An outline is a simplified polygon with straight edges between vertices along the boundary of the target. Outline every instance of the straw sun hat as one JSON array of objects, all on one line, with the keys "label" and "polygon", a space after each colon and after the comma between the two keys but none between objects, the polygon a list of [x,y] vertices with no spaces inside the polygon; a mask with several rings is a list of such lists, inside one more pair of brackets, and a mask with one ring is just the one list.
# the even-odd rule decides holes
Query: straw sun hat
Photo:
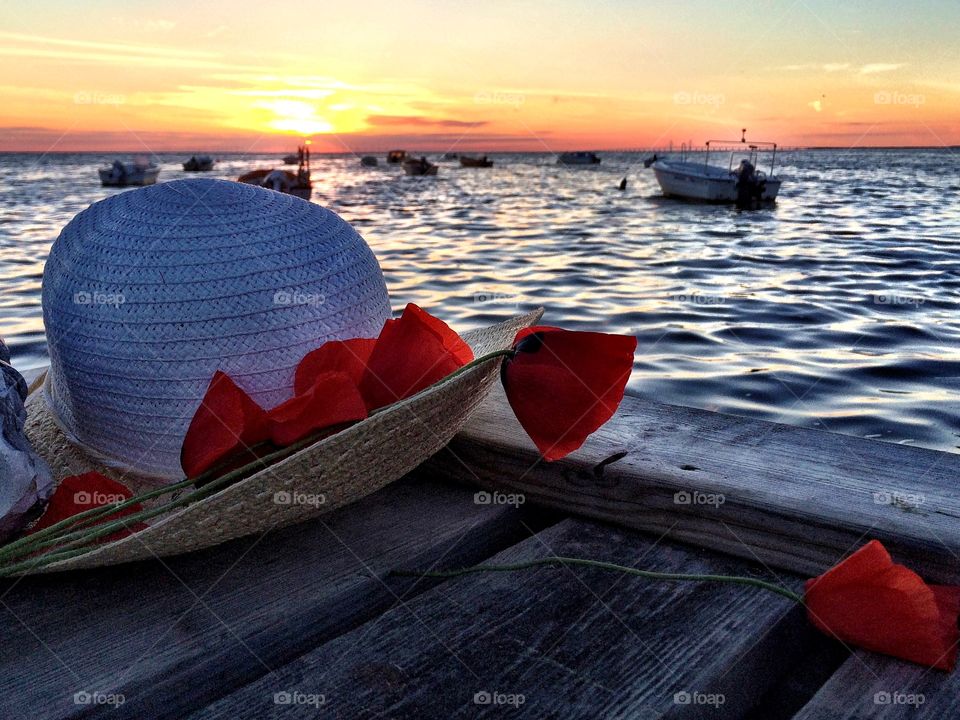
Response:
[{"label": "straw sun hat", "polygon": [[[217,180],[201,179],[169,182],[112,196],[79,213],[64,229],[52,248],[43,274],[43,306],[51,368],[28,398],[26,432],[37,452],[49,463],[56,480],[94,470],[123,483],[136,494],[183,479],[178,455],[188,426],[216,370],[226,372],[263,407],[273,407],[292,395],[294,370],[301,357],[328,340],[377,336],[391,309],[379,263],[361,236],[334,212],[291,196],[253,186]],[[153,519],[149,527],[81,555],[46,566],[41,571],[91,567],[189,551],[308,519],[363,497],[405,474],[444,446],[462,426],[499,375],[496,358],[427,389],[199,501]],[[517,331],[538,319],[538,311],[463,336],[477,356],[509,347]]]}]

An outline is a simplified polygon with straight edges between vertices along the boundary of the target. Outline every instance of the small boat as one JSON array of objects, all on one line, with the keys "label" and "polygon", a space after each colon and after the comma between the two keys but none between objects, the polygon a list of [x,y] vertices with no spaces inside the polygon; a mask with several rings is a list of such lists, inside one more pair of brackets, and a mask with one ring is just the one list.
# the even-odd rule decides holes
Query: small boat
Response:
[{"label": "small boat", "polygon": [[[740,141],[711,140],[706,142],[706,150],[703,161],[689,161],[684,153],[679,160],[659,158],[650,165],[665,196],[708,202],[735,203],[741,208],[751,208],[761,203],[774,201],[781,187],[781,180],[774,174],[777,144],[772,142],[746,142],[744,128]],[[729,152],[728,166],[724,167],[710,164],[711,145],[733,146],[720,152]],[[758,156],[760,152],[770,152],[769,173],[758,170]],[[739,164],[734,168],[735,159],[739,159]]]},{"label": "small boat", "polygon": [[559,155],[557,160],[557,164],[564,165],[591,165],[598,164],[602,161],[595,153],[579,151],[577,152],[566,152]]},{"label": "small boat", "polygon": [[309,200],[312,193],[309,147],[298,147],[298,173],[280,169],[260,169],[249,172],[239,177],[238,182],[260,186],[280,192],[297,196],[305,200]]},{"label": "small boat", "polygon": [[117,187],[150,185],[155,184],[160,171],[160,167],[143,158],[139,158],[130,164],[115,159],[111,166],[99,169],[99,177],[103,186],[113,186]]},{"label": "small boat", "polygon": [[296,154],[290,154],[283,157],[283,163],[289,165],[294,165],[298,164],[299,160],[299,156]]},{"label": "small boat", "polygon": [[374,167],[378,166],[378,159],[374,156],[367,155],[361,158],[361,166],[368,167]]},{"label": "small boat", "polygon": [[461,167],[478,168],[486,168],[493,167],[494,163],[485,155],[481,157],[474,157],[463,155],[459,157]]},{"label": "small boat", "polygon": [[392,150],[388,152],[386,161],[391,164],[402,163],[407,157],[406,151],[402,150]]},{"label": "small boat", "polygon": [[453,161],[458,159],[458,153],[454,152],[447,152],[442,155],[440,159],[443,161]]},{"label": "small boat", "polygon": [[409,158],[403,161],[403,167],[406,174],[412,176],[437,176],[438,166],[428,161],[424,156],[418,159]]},{"label": "small boat", "polygon": [[194,155],[187,161],[182,164],[184,171],[195,172],[209,171],[213,169],[215,162],[213,158],[207,155],[198,156]]}]

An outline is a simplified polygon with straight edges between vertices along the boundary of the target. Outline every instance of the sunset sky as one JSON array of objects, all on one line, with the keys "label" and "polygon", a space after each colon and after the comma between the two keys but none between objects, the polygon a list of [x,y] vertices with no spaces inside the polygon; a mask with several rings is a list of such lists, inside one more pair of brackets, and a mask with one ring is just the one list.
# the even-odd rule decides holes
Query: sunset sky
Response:
[{"label": "sunset sky", "polygon": [[960,3],[956,0],[888,1],[755,0],[745,3],[584,1],[458,3],[425,1],[333,3],[171,0],[152,3],[109,0],[0,3],[0,150],[278,151],[308,136],[320,151],[364,151],[390,148],[517,150],[612,149],[646,147],[738,135],[742,126],[754,137],[794,145],[960,145]]}]

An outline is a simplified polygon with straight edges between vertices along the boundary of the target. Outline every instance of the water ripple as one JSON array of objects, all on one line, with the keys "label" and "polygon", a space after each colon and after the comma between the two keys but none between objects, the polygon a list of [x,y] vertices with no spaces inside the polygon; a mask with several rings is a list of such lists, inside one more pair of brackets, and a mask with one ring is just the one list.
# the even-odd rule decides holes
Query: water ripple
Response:
[{"label": "water ripple", "polygon": [[[811,151],[787,153],[781,173],[787,178],[777,207],[743,215],[723,206],[695,206],[661,198],[652,175],[639,169],[636,155],[606,153],[602,166],[584,169],[558,167],[545,155],[501,155],[492,170],[471,171],[443,162],[437,178],[407,178],[396,167],[362,168],[353,157],[316,158],[314,201],[334,209],[359,228],[380,258],[396,309],[411,301],[435,310],[460,330],[478,326],[545,304],[550,324],[637,335],[640,344],[630,390],[656,400],[949,450],[960,447],[960,236],[955,159],[949,152],[932,151]],[[0,308],[0,329],[21,368],[42,365],[46,357],[39,300],[42,269],[51,241],[77,211],[115,191],[97,185],[95,170],[108,156],[66,155],[0,155]],[[225,156],[215,174],[228,178],[272,159]],[[160,156],[163,180],[183,177],[179,156]],[[615,189],[623,176],[630,178],[626,192]]]}]

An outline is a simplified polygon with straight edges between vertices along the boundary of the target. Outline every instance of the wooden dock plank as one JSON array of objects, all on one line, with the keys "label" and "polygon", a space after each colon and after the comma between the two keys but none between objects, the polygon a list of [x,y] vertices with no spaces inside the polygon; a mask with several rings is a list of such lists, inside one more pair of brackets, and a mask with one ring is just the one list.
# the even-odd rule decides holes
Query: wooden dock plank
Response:
[{"label": "wooden dock plank", "polygon": [[704,411],[626,398],[616,416],[573,455],[556,463],[539,462],[536,451],[517,423],[499,388],[448,447],[421,469],[438,477],[477,482],[485,488],[524,493],[527,501],[680,539],[807,575],[817,574],[870,537],[882,540],[896,557],[931,580],[954,584],[960,582],[960,454],[946,453]]},{"label": "wooden dock plank", "polygon": [[794,718],[798,720],[946,720],[960,717],[960,676],[955,672],[950,674],[862,651],[856,651]]},{"label": "wooden dock plank", "polygon": [[[810,633],[799,608],[783,597],[750,586],[654,581],[594,569],[580,568],[536,568],[518,573],[494,573],[453,578],[358,628],[323,645],[196,714],[191,720],[231,720],[238,717],[306,717],[318,710],[328,717],[450,718],[510,716],[537,718],[738,718],[795,661]],[[606,560],[661,571],[738,573],[763,571],[738,560],[659,541],[631,531],[585,521],[567,520],[498,554],[491,562],[510,563],[557,554]],[[499,694],[500,702],[479,705],[477,693]],[[791,576],[782,578],[797,590],[801,579]]]},{"label": "wooden dock plank", "polygon": [[[371,575],[403,563],[424,564],[443,556],[456,563],[471,563],[526,536],[541,520],[506,506],[477,505],[466,490],[408,478],[358,503],[314,521],[191,555],[100,570],[6,581],[0,584],[0,622],[4,671],[0,677],[0,718],[124,717],[178,718],[327,640],[378,615],[412,590],[413,581],[388,589]],[[123,695],[123,705],[75,703],[77,692]],[[424,590],[432,583],[421,583],[412,593]]]}]

